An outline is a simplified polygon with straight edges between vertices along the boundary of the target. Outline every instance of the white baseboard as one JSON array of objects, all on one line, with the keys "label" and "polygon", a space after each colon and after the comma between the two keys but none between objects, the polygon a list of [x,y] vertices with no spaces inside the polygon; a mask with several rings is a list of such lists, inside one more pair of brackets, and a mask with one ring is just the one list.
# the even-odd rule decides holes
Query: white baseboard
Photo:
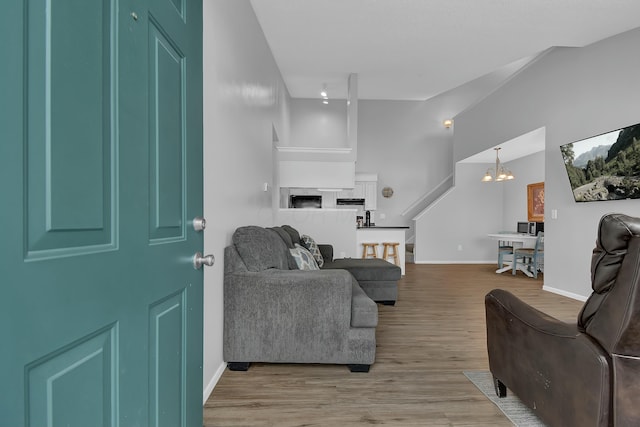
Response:
[{"label": "white baseboard", "polygon": [[209,382],[206,386],[203,391],[203,405],[204,405],[213,391],[217,383],[220,379],[224,372],[226,368],[227,364],[223,362],[219,367]]},{"label": "white baseboard", "polygon": [[[583,302],[587,300],[588,296],[581,295],[570,292],[560,289],[545,285],[543,285],[543,290],[560,295]],[[415,261],[414,264],[495,264],[495,261],[451,261],[434,260],[430,261]]]},{"label": "white baseboard", "polygon": [[414,261],[414,264],[496,264],[496,262],[494,261],[489,261],[483,260],[479,261],[471,260],[467,260],[463,261],[459,260],[453,260],[449,261],[443,260],[429,260],[425,261]]},{"label": "white baseboard", "polygon": [[589,298],[587,297],[560,289],[545,285],[543,285],[543,290],[560,295],[577,300],[584,302]]}]

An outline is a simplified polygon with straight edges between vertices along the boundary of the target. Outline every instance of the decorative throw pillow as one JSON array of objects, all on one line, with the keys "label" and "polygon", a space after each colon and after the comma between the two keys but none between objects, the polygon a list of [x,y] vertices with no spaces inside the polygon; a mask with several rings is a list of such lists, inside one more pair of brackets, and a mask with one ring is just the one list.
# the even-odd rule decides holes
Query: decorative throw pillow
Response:
[{"label": "decorative throw pillow", "polygon": [[322,255],[317,244],[314,239],[307,235],[302,235],[301,240],[304,246],[313,256],[318,266],[321,267],[324,265],[324,260]]},{"label": "decorative throw pillow", "polygon": [[289,249],[292,256],[295,260],[297,265],[300,270],[320,270],[314,258],[308,250],[299,244],[295,244],[295,248]]}]

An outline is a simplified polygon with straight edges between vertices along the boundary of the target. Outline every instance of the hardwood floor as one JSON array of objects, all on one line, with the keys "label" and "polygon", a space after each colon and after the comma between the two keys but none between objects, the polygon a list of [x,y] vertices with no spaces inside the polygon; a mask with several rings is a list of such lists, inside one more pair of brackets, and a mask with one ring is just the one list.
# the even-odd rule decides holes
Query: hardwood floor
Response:
[{"label": "hardwood floor", "polygon": [[344,366],[327,365],[253,364],[248,372],[225,372],[204,407],[204,426],[346,426],[363,425],[408,426],[512,426],[511,422],[461,373],[465,370],[488,370],[485,329],[484,295],[493,288],[507,289],[537,308],[561,320],[574,322],[583,303],[542,291],[542,274],[536,281],[520,273],[515,277],[510,274],[495,275],[493,265],[423,265],[407,264],[406,276],[399,282],[399,296],[396,306],[379,306],[376,361],[368,374],[352,373]]}]

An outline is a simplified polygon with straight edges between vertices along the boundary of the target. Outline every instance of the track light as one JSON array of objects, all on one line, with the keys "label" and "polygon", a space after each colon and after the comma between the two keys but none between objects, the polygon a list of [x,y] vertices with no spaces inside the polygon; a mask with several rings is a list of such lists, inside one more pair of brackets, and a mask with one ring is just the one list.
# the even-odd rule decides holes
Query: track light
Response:
[{"label": "track light", "polygon": [[322,92],[321,90],[320,94],[323,99],[323,104],[328,104],[328,97],[327,86],[325,82],[323,85]]}]

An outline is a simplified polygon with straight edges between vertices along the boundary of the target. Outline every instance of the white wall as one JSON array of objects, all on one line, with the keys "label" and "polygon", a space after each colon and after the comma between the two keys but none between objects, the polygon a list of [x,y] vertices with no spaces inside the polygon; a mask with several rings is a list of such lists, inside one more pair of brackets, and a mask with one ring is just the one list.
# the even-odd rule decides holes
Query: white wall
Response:
[{"label": "white wall", "polygon": [[[401,213],[450,174],[452,170],[451,156],[453,131],[445,129],[441,124],[440,110],[427,101],[390,101],[360,100],[358,115],[358,156],[355,171],[378,173],[378,190],[376,220],[376,225],[405,225],[413,228],[412,217],[402,217]],[[383,198],[380,191],[387,186],[393,188],[395,194],[390,198]],[[386,218],[382,219],[380,214],[385,214]],[[409,230],[408,237],[414,233]]]},{"label": "white wall", "polygon": [[[453,137],[455,128],[445,130],[442,120],[451,118],[492,91],[521,64],[518,62],[464,84],[452,90],[423,101],[358,100],[358,145],[356,171],[378,173],[378,211],[376,217],[376,224],[411,226],[406,236],[410,237],[414,234],[412,216],[404,217],[400,214],[447,179],[453,172]],[[386,186],[392,187],[395,193],[392,198],[384,199],[379,192]],[[380,219],[379,213],[384,213],[387,219]]]},{"label": "white wall", "polygon": [[[457,160],[495,145],[495,141],[505,141],[542,126],[546,126],[545,185],[545,288],[569,295],[585,297],[590,294],[590,258],[596,236],[596,228],[602,214],[615,211],[640,217],[640,201],[611,201],[578,204],[574,202],[560,152],[560,145],[640,122],[637,98],[640,88],[637,72],[640,67],[640,55],[635,54],[640,43],[640,29],[636,29],[583,48],[566,48],[554,49],[484,100],[455,118],[454,157]],[[558,211],[557,220],[549,219],[552,208]]]},{"label": "white wall", "polygon": [[480,181],[488,168],[495,168],[495,164],[470,163],[458,162],[455,171],[455,186],[453,190],[418,216],[416,223],[416,235],[414,259],[416,263],[491,263],[497,261],[496,246],[495,241],[487,238],[487,234],[502,231],[515,231],[517,221],[527,221],[527,185],[543,181],[545,167],[544,151],[502,164],[514,173],[516,179],[512,181],[485,183]]},{"label": "white wall", "polygon": [[291,99],[291,122],[290,145],[294,147],[335,148],[345,148],[349,146],[347,139],[347,106],[345,100],[332,100],[326,105],[319,99]]},{"label": "white wall", "polygon": [[205,269],[204,296],[204,365],[203,369],[204,399],[208,396],[224,369],[222,353],[224,247],[229,244],[232,233],[238,226],[254,224],[270,226],[273,222],[272,198],[271,191],[263,192],[263,183],[272,184],[274,163],[272,145],[274,128],[281,143],[288,143],[288,124],[289,95],[248,0],[203,1],[203,58],[204,146],[203,153],[204,175],[204,214],[208,224],[205,233],[205,252],[216,256],[216,266]]},{"label": "white wall", "polygon": [[487,234],[501,230],[504,226],[503,210],[505,187],[517,185],[515,181],[489,184],[480,181],[487,169],[488,164],[458,163],[455,168],[456,185],[453,189],[418,216],[415,224],[416,236],[414,258],[416,263],[486,263],[496,260],[496,246],[487,238]]},{"label": "white wall", "polygon": [[515,176],[515,180],[508,182],[509,185],[504,186],[503,224],[501,230],[506,231],[516,231],[516,226],[518,221],[527,221],[528,210],[527,203],[527,185],[534,183],[543,182],[545,177],[545,152],[540,152],[506,163],[505,166],[513,172]]}]

